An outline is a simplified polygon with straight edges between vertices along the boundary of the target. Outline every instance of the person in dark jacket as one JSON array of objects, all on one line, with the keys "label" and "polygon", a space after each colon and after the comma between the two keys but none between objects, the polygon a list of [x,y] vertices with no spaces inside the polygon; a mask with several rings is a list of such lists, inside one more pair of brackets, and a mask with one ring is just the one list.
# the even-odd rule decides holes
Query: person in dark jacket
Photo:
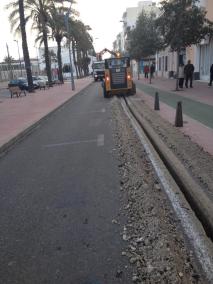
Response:
[{"label": "person in dark jacket", "polygon": [[153,62],[150,68],[150,73],[152,79],[154,76],[155,69],[155,65]]},{"label": "person in dark jacket", "polygon": [[212,86],[213,78],[213,63],[210,68],[210,79],[209,86]]},{"label": "person in dark jacket", "polygon": [[188,81],[190,81],[190,88],[194,87],[192,85],[193,77],[194,69],[194,65],[190,63],[192,62],[189,59],[188,62],[186,66],[184,67],[185,81],[185,87],[188,88]]}]

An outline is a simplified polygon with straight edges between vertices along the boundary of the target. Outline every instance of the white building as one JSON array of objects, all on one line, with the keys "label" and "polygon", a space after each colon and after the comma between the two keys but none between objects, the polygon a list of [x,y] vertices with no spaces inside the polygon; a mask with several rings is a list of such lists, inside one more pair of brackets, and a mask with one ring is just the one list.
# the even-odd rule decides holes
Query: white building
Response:
[{"label": "white building", "polygon": [[[70,66],[70,63],[69,50],[67,47],[63,47],[62,45],[61,50],[62,64],[62,68],[66,65]],[[39,60],[40,68],[43,72],[45,69],[45,65],[44,52],[44,48],[42,47],[38,49],[39,53]],[[58,68],[58,64],[57,61],[52,60],[51,64],[51,68],[53,72],[53,75],[57,73],[54,71]],[[88,56],[90,57],[91,61],[89,67],[89,72],[92,72],[92,64],[96,59],[96,57],[89,55]],[[72,66],[73,72],[73,76],[76,77],[76,70],[74,64],[73,55],[71,51]],[[57,58],[57,46],[53,46],[48,48],[50,53],[52,51],[56,56]]]},{"label": "white building", "polygon": [[[128,37],[128,31],[132,29],[136,26],[136,22],[138,18],[142,11],[146,11],[144,12],[149,13],[153,12],[157,14],[158,12],[159,14],[159,10],[156,5],[156,2],[152,1],[149,1],[145,0],[147,1],[142,1],[138,2],[138,6],[136,7],[128,7],[122,16],[123,28],[122,32],[120,33],[121,37],[121,39],[119,39],[121,43],[121,47],[120,51],[124,54],[128,53],[127,52],[128,46],[128,40],[127,35]],[[116,42],[118,39],[117,37]],[[119,46],[118,42],[117,45]],[[116,45],[115,42],[114,45]]]}]

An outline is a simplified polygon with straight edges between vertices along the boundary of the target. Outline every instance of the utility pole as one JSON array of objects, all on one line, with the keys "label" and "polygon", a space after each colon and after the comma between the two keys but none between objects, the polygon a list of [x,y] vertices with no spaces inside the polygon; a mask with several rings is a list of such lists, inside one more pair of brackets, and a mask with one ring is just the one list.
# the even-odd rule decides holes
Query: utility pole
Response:
[{"label": "utility pole", "polygon": [[38,47],[34,46],[36,49],[37,62],[38,66],[38,74],[40,75],[41,72],[40,67],[40,62],[39,55],[39,51]]},{"label": "utility pole", "polygon": [[8,44],[6,43],[7,52],[8,56],[8,64],[10,75],[10,79],[13,79],[13,74],[11,62],[11,57],[10,56]]},{"label": "utility pole", "polygon": [[19,61],[21,73],[21,77],[23,77],[22,69],[21,60],[20,56],[19,45],[17,40],[14,40],[17,44],[18,51]]},{"label": "utility pole", "polygon": [[70,66],[71,82],[72,89],[74,92],[75,88],[75,85],[73,73],[72,60],[71,53],[71,49],[70,42],[71,44],[70,33],[69,22],[69,18],[71,11],[71,4],[70,2],[70,7],[68,11],[65,16],[65,23],[67,31],[68,39],[68,44],[69,54]]}]

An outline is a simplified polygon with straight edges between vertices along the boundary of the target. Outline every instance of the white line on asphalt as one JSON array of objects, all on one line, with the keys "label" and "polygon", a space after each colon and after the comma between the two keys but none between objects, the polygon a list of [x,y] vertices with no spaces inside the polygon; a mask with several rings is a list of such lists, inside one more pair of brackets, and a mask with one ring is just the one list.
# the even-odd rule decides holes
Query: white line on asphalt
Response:
[{"label": "white line on asphalt", "polygon": [[143,101],[143,98],[131,98],[131,100],[136,101]]},{"label": "white line on asphalt", "polygon": [[84,140],[74,141],[66,142],[62,143],[52,144],[43,145],[44,148],[46,148],[59,147],[72,145],[84,143],[95,143],[99,141],[96,139],[92,139],[90,140]]},{"label": "white line on asphalt", "polygon": [[104,146],[104,134],[100,134],[99,136],[98,134],[97,141],[97,145],[98,147],[103,146]]},{"label": "white line on asphalt", "polygon": [[100,113],[104,113],[107,111],[105,110],[107,109],[103,108],[100,110],[96,110],[92,111],[84,112],[73,113],[73,115],[83,115],[87,114]]}]

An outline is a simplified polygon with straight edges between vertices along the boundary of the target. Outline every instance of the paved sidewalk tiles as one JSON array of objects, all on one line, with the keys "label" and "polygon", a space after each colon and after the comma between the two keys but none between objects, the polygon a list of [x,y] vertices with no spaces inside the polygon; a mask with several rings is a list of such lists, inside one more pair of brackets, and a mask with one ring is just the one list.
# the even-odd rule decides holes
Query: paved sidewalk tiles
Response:
[{"label": "paved sidewalk tiles", "polygon": [[87,77],[79,80],[75,80],[76,90],[74,91],[71,90],[71,83],[66,81],[64,85],[56,86],[47,90],[38,90],[34,93],[27,94],[27,96],[22,97],[18,98],[14,97],[13,99],[4,99],[0,104],[0,148],[5,145],[11,141],[16,137],[46,116],[53,111],[62,105],[72,97],[79,92],[89,85],[92,81],[92,77]]}]

